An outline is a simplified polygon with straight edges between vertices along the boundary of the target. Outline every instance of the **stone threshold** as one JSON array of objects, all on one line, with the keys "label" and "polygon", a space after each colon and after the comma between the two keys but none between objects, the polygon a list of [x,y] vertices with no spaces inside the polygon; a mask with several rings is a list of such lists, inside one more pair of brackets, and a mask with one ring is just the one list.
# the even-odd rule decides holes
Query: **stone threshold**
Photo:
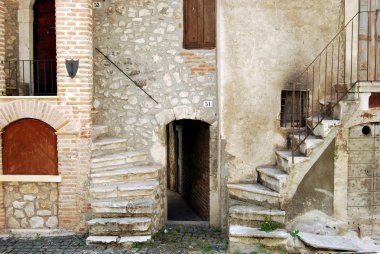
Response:
[{"label": "stone threshold", "polygon": [[184,225],[201,226],[210,226],[210,223],[207,221],[176,221],[168,220],[166,224],[167,225]]},{"label": "stone threshold", "polygon": [[57,183],[62,181],[62,176],[60,175],[0,175],[0,182],[47,182],[45,183],[53,182]]},{"label": "stone threshold", "polygon": [[8,228],[7,233],[3,234],[0,235],[0,238],[7,238],[17,236],[17,237],[34,238],[37,236],[40,237],[64,236],[66,236],[77,235],[75,234],[77,233],[60,229],[44,229],[40,228],[42,229],[9,229]]}]

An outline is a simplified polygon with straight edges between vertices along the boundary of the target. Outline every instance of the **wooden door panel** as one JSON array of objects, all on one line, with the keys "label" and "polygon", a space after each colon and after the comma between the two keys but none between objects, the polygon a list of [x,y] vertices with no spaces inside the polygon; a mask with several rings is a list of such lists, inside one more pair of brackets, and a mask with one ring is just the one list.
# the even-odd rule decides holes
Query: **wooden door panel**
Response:
[{"label": "wooden door panel", "polygon": [[13,123],[6,127],[2,135],[3,141],[3,170],[4,174],[21,174],[44,175],[58,175],[57,138],[54,129],[45,123],[41,121],[33,119],[24,119]]}]

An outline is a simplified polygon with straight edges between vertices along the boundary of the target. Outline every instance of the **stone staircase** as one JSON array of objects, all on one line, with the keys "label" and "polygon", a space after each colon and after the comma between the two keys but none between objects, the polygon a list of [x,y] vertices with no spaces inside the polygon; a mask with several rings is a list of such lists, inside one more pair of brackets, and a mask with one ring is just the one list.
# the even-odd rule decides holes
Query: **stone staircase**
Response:
[{"label": "stone staircase", "polygon": [[142,152],[126,152],[127,140],[121,138],[107,137],[108,130],[107,126],[98,125],[94,125],[92,131],[92,146],[91,173],[90,177],[91,181],[90,192],[91,199],[92,219],[88,221],[89,231],[89,236],[86,240],[87,244],[129,244],[133,242],[140,242],[149,240],[153,232],[153,223],[157,202],[155,199],[159,184],[158,178],[159,176],[160,166],[153,166],[148,164],[147,159],[147,154]]},{"label": "stone staircase", "polygon": [[[318,119],[314,118],[308,119],[307,124],[310,129],[316,126],[313,132],[301,145],[298,153],[295,155],[293,164],[291,150],[280,151],[276,151],[276,165],[257,168],[258,176],[257,181],[253,183],[232,183],[227,185],[229,196],[229,249],[230,253],[238,252],[241,253],[250,253],[258,250],[259,245],[263,245],[272,250],[285,250],[289,235],[285,229],[280,229],[267,233],[260,230],[260,226],[264,223],[266,218],[270,218],[273,221],[285,224],[285,217],[286,213],[284,209],[286,205],[292,198],[303,178],[336,136],[341,126],[353,112],[356,108],[357,103],[354,101],[343,101],[337,109],[336,115],[335,119],[342,119],[340,120],[324,120],[317,126]],[[299,133],[295,135],[290,135],[290,143],[297,145],[305,138],[305,133]]]}]

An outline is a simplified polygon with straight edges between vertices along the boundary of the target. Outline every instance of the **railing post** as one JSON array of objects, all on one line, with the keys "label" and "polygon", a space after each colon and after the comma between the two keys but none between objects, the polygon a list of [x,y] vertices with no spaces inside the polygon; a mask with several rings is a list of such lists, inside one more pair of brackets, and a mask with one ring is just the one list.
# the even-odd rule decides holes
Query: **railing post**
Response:
[{"label": "railing post", "polygon": [[294,144],[295,130],[294,125],[295,107],[295,94],[296,84],[297,83],[293,82],[292,95],[292,118],[291,122],[292,138],[291,142],[292,160],[292,164],[294,164],[294,159],[295,153],[294,148]]}]

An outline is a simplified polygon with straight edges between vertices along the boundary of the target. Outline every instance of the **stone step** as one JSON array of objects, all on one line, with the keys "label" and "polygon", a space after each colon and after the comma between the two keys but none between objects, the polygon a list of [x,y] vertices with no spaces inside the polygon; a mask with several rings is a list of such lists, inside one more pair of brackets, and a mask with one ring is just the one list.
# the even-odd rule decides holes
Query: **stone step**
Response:
[{"label": "stone step", "polygon": [[267,217],[274,221],[285,224],[285,211],[274,209],[269,209],[261,206],[253,205],[239,205],[230,207],[229,212],[229,225],[237,225],[249,227],[259,227],[264,222]]},{"label": "stone step", "polygon": [[129,181],[135,181],[144,180],[157,179],[161,166],[137,166],[133,167],[118,169],[109,170],[100,172],[96,172],[91,174],[91,180],[93,185],[102,185],[120,183],[125,183]]},{"label": "stone step", "polygon": [[280,194],[260,184],[227,184],[229,195],[233,198],[254,204],[266,207],[276,207],[276,208],[280,207]]},{"label": "stone step", "polygon": [[114,236],[127,235],[131,236],[142,235],[149,235],[150,233],[151,222],[151,218],[145,217],[129,217],[125,218],[99,218],[93,219],[87,222],[89,227],[89,234],[93,236]]},{"label": "stone step", "polygon": [[[277,167],[282,170],[288,173],[290,172],[292,167],[293,167],[292,154],[293,153],[289,150],[285,150],[287,151],[276,151],[276,153]],[[298,164],[306,161],[309,160],[309,157],[307,157],[301,154],[297,153],[296,153],[294,157],[294,164]]]},{"label": "stone step", "polygon": [[108,132],[108,126],[104,125],[93,125],[92,128],[91,132],[91,136],[92,140],[94,140],[107,134]]},{"label": "stone step", "polygon": [[152,181],[137,182],[104,186],[92,186],[90,189],[90,193],[93,199],[100,199],[104,201],[108,200],[109,201],[113,201],[118,199],[116,198],[122,198],[124,201],[127,197],[129,200],[136,199],[142,199],[146,197],[149,197],[154,194],[158,186],[158,180],[150,180]]},{"label": "stone step", "polygon": [[297,146],[301,143],[299,142],[304,142],[299,146],[299,150],[301,154],[308,156],[310,156],[313,150],[321,144],[323,143],[323,139],[320,138],[313,135],[308,136],[305,140],[306,135],[304,134],[297,135],[297,134],[293,136],[291,135],[290,137],[291,143],[293,146]]},{"label": "stone step", "polygon": [[146,242],[152,239],[150,235],[138,236],[91,236],[91,235],[87,237],[86,242],[87,245],[101,245],[114,244],[118,244],[122,245],[131,244],[135,242]]},{"label": "stone step", "polygon": [[285,172],[275,167],[262,167],[257,169],[259,182],[263,185],[279,193],[284,193],[285,191],[287,178],[288,176]]},{"label": "stone step", "polygon": [[135,163],[140,163],[145,162],[147,158],[147,154],[144,152],[120,152],[112,154],[108,155],[104,155],[91,158],[91,172],[104,171],[112,169],[118,169],[118,168],[134,166],[137,164]]},{"label": "stone step", "polygon": [[94,217],[98,218],[99,217],[105,218],[124,217],[135,217],[150,216],[153,212],[154,207],[154,203],[152,199],[138,199],[140,200],[118,201],[95,201],[91,203],[92,212]]},{"label": "stone step", "polygon": [[107,154],[126,151],[127,147],[127,140],[122,138],[108,137],[103,137],[93,141],[92,144],[91,149],[92,157],[94,157]]},{"label": "stone step", "polygon": [[268,249],[280,249],[285,248],[288,239],[288,235],[286,231],[282,229],[278,229],[274,231],[270,232],[266,232],[262,231],[258,228],[247,227],[236,225],[231,225],[229,228],[229,253],[233,253],[243,251],[243,253],[250,253],[257,252],[260,246],[263,246]]},{"label": "stone step", "polygon": [[321,117],[311,117],[307,119],[307,124],[310,129],[314,129],[313,132],[313,133],[315,136],[319,136],[323,138],[327,137],[327,136],[331,130],[337,126],[341,125],[341,121],[337,120],[332,120],[326,119],[322,120]]}]

